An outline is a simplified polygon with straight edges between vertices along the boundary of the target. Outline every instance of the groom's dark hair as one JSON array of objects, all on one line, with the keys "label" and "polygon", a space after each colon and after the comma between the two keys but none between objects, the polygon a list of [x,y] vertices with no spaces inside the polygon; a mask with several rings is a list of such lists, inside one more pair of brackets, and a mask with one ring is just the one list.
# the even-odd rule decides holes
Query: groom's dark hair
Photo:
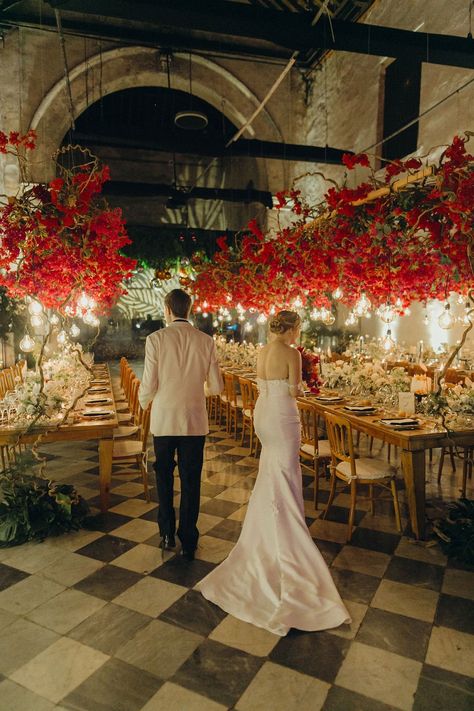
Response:
[{"label": "groom's dark hair", "polygon": [[170,310],[175,317],[187,319],[191,310],[192,300],[189,294],[180,289],[174,289],[165,295],[164,303]]}]

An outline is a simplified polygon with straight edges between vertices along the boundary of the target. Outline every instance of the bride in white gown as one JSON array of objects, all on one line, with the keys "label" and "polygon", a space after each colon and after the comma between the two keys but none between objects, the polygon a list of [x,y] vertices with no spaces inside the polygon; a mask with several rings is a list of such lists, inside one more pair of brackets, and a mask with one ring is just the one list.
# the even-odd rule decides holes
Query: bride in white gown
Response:
[{"label": "bride in white gown", "polygon": [[260,350],[257,365],[259,394],[254,413],[255,429],[262,445],[258,476],[249,504],[241,534],[238,541],[228,557],[196,586],[203,596],[231,615],[281,636],[286,635],[290,628],[311,631],[333,628],[350,621],[350,616],[339,595],[325,562],[310,535],[304,517],[301,470],[299,461],[300,423],[295,397],[301,394],[301,357],[299,352],[290,346],[299,337],[300,319],[296,312],[282,311],[270,321],[270,331],[274,334],[273,341]]}]

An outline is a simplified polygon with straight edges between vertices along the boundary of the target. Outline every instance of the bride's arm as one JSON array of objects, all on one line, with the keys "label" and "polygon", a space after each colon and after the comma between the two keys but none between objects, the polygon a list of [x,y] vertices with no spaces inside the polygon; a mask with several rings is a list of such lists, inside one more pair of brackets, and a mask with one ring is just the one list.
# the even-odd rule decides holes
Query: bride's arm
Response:
[{"label": "bride's arm", "polygon": [[288,365],[289,369],[289,390],[291,395],[296,398],[304,395],[304,391],[302,385],[302,366],[301,355],[298,350],[291,348],[291,352]]}]

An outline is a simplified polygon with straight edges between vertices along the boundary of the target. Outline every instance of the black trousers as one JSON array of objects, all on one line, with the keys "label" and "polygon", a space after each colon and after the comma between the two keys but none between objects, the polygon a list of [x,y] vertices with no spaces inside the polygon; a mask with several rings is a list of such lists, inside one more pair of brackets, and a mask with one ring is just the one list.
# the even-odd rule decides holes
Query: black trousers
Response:
[{"label": "black trousers", "polygon": [[197,545],[199,533],[196,525],[199,513],[201,476],[205,436],[154,436],[154,446],[156,458],[155,467],[159,507],[158,512],[158,523],[161,536],[170,535],[174,536],[176,525],[173,497],[174,469],[176,465],[175,457],[177,453],[177,461],[181,485],[181,498],[179,514],[179,525],[177,534],[185,550],[194,551]]}]

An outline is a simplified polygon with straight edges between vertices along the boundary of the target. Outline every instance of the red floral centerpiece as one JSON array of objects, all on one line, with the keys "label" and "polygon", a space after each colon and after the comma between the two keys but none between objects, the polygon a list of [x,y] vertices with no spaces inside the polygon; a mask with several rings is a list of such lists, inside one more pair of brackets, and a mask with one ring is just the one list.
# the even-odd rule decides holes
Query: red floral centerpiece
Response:
[{"label": "red floral centerpiece", "polygon": [[300,352],[302,360],[302,377],[307,386],[312,394],[317,394],[319,393],[322,382],[320,378],[320,359],[318,355],[300,346],[296,348]]}]

